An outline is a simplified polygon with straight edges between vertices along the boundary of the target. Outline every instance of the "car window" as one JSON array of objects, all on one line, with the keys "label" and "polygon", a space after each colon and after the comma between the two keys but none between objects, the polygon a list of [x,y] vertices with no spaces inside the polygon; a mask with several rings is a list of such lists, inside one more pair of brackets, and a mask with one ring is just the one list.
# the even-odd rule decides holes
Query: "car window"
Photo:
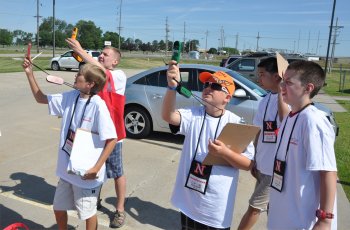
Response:
[{"label": "car window", "polygon": [[255,69],[255,60],[253,59],[243,59],[239,61],[238,61],[231,66],[230,69],[237,71],[254,71]]},{"label": "car window", "polygon": [[92,52],[92,57],[98,57],[100,54],[100,52]]},{"label": "car window", "polygon": [[147,85],[152,86],[162,87],[166,87],[167,85],[166,71],[161,71],[159,72],[155,72],[145,76],[141,78],[136,81],[135,80],[135,84]]},{"label": "car window", "polygon": [[61,56],[63,57],[72,57],[72,51],[68,51],[70,52],[66,52],[66,53]]}]

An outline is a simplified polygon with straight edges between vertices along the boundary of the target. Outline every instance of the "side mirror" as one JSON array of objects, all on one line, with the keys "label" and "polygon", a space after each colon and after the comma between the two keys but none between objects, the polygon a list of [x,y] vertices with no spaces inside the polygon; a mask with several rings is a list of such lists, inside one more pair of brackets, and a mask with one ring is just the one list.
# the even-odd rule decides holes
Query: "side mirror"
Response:
[{"label": "side mirror", "polygon": [[245,98],[248,97],[245,90],[241,89],[237,89],[237,91],[236,89],[233,95],[233,97],[241,98]]}]

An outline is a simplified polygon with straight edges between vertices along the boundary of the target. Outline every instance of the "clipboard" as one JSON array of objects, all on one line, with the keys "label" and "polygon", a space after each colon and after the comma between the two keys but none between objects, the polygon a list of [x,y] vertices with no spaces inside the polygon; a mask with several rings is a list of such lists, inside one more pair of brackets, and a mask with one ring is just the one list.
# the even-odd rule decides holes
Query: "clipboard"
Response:
[{"label": "clipboard", "polygon": [[[98,134],[92,132],[84,129],[78,128],[76,131],[75,135],[72,149],[67,170],[68,174],[74,174],[79,176],[83,176],[87,170],[92,168],[96,163],[100,156],[103,150],[105,145],[105,141],[101,141]],[[97,175],[99,175],[102,169],[106,170],[103,166]]]},{"label": "clipboard", "polygon": [[[235,123],[227,123],[217,139],[223,142],[229,148],[233,151],[238,153],[242,153],[247,147],[251,141],[253,141],[260,130],[260,127],[252,125],[243,124]],[[218,165],[231,166],[227,161],[220,157],[213,156],[209,152],[203,162],[203,164],[208,165]]]}]

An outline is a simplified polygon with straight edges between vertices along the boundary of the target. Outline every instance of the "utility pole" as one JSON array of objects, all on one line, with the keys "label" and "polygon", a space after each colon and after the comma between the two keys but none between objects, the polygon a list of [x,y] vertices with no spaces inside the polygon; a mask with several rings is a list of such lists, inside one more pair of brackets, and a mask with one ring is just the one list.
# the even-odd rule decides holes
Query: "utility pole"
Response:
[{"label": "utility pole", "polygon": [[118,46],[119,51],[121,48],[121,28],[122,30],[121,23],[121,17],[122,9],[121,11],[122,7],[122,0],[120,0],[119,16],[119,21],[118,32],[119,30],[118,35],[119,39]]},{"label": "utility pole", "polygon": [[317,42],[316,50],[315,54],[317,55],[318,54],[319,40],[320,35],[320,31],[318,31],[318,35]]},{"label": "utility pole", "polygon": [[182,52],[186,52],[185,51],[186,42],[185,44],[186,38],[186,22],[184,22],[184,34],[183,41],[183,45],[182,50],[183,48]]},{"label": "utility pole", "polygon": [[333,66],[333,63],[335,51],[335,45],[339,43],[336,42],[337,38],[338,34],[339,36],[339,29],[341,29],[344,27],[342,26],[338,26],[338,17],[336,20],[336,25],[332,28],[334,29],[333,38],[332,46],[331,57],[329,67],[328,73],[329,71],[330,73]]},{"label": "utility pole", "polygon": [[329,36],[327,50],[326,59],[324,72],[325,72],[326,75],[327,73],[328,63],[329,51],[330,43],[333,27],[334,11],[335,13],[336,0],[333,0],[333,9],[332,11],[331,22]]},{"label": "utility pole", "polygon": [[166,27],[165,30],[166,34],[165,39],[165,56],[167,56],[168,48],[168,33],[170,32],[168,22],[168,17],[166,17],[166,25],[165,23]]},{"label": "utility pole", "polygon": [[205,48],[205,52],[207,52],[207,44],[208,32],[209,34],[208,29],[205,34],[206,34],[206,39]]},{"label": "utility pole", "polygon": [[297,48],[297,53],[299,53],[299,49],[300,37],[300,29],[299,31],[298,39]]},{"label": "utility pole", "polygon": [[238,39],[239,35],[237,32],[236,36],[235,49],[238,50]]},{"label": "utility pole", "polygon": [[307,53],[309,53],[309,49],[310,37],[310,32],[309,30],[308,37],[307,49]]},{"label": "utility pole", "polygon": [[258,34],[256,38],[257,38],[257,42],[256,51],[259,51],[259,40],[261,37],[259,35],[259,31]]},{"label": "utility pole", "polygon": [[55,57],[55,0],[53,0],[53,25],[52,23],[53,29],[53,57]]},{"label": "utility pole", "polygon": [[42,16],[39,16],[39,0],[37,0],[37,15],[33,17],[36,17],[37,19],[37,53],[39,53],[39,18]]}]

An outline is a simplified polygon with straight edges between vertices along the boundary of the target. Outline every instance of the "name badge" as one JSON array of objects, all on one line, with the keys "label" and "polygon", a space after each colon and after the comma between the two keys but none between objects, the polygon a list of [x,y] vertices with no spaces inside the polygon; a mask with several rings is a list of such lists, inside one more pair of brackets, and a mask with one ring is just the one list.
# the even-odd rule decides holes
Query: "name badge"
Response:
[{"label": "name badge", "polygon": [[75,132],[70,129],[69,128],[65,142],[62,148],[62,150],[66,152],[68,155],[69,157],[70,155],[72,150],[75,134]]},{"label": "name badge", "polygon": [[263,126],[263,138],[262,142],[265,143],[276,143],[277,139],[277,122],[275,121],[264,121]]},{"label": "name badge", "polygon": [[193,160],[191,164],[191,166],[186,182],[185,187],[194,190],[203,194],[205,195],[208,184],[212,168],[212,166],[210,165],[205,165],[195,160]]},{"label": "name badge", "polygon": [[284,177],[285,173],[286,163],[285,161],[282,161],[275,159],[274,164],[273,177],[272,175],[271,187],[275,189],[280,192],[282,191],[284,183]]}]

